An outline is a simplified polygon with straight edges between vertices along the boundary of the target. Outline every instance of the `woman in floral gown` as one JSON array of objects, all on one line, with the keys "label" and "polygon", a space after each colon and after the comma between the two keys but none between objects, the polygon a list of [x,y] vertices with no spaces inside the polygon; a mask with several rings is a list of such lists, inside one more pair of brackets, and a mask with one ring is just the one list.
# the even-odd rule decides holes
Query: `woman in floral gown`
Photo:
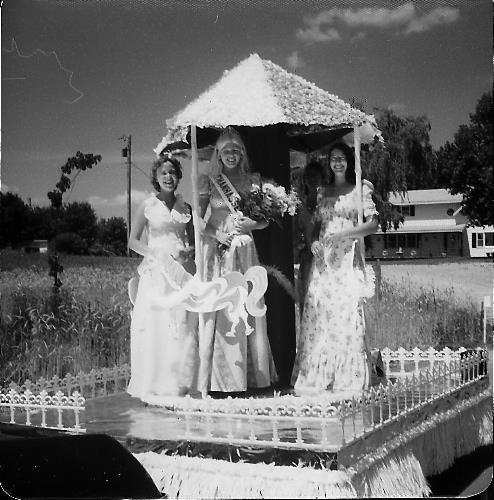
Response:
[{"label": "woman in floral gown", "polygon": [[377,212],[371,196],[373,187],[369,181],[362,181],[362,193],[365,222],[358,224],[357,216],[359,204],[357,194],[352,150],[343,144],[337,144],[329,151],[331,181],[329,185],[319,190],[317,207],[314,219],[316,239],[310,247],[314,255],[304,307],[293,377],[295,381],[294,387],[297,394],[319,394],[329,390],[342,398],[357,394],[370,385],[370,361],[365,336],[365,325],[363,311],[363,300],[373,294],[374,281],[371,268],[364,266],[360,248],[361,238],[377,230]]},{"label": "woman in floral gown", "polygon": [[[201,214],[203,218],[209,205],[210,213],[204,233],[203,256],[203,280],[208,281],[234,271],[245,273],[249,267],[260,264],[251,231],[264,229],[268,223],[254,221],[247,217],[234,217],[235,198],[242,192],[249,192],[253,183],[260,184],[260,177],[249,172],[249,164],[244,144],[239,134],[232,128],[228,126],[219,138],[211,158],[209,175],[201,177],[200,194]],[[269,387],[274,377],[274,367],[268,337],[265,317],[249,317],[249,323],[253,330],[248,336],[242,323],[237,326],[234,336],[229,335],[232,324],[222,310],[204,314],[204,334],[201,340],[201,361],[212,358],[211,380],[206,380],[210,374],[200,370],[200,387],[207,387],[207,390],[231,393],[246,391],[248,387],[255,388]]]},{"label": "woman in floral gown", "polygon": [[[152,169],[152,183],[157,192],[142,203],[137,210],[129,239],[129,248],[144,256],[138,268],[139,282],[131,322],[131,379],[127,390],[130,395],[151,403],[159,404],[161,396],[180,396],[194,391],[198,360],[197,315],[179,307],[167,309],[153,307],[153,299],[179,289],[195,270],[192,258],[193,249],[188,242],[193,242],[193,231],[190,206],[175,192],[182,174],[180,162],[172,156],[164,156],[155,162]],[[147,244],[140,239],[145,230],[148,238]]]}]

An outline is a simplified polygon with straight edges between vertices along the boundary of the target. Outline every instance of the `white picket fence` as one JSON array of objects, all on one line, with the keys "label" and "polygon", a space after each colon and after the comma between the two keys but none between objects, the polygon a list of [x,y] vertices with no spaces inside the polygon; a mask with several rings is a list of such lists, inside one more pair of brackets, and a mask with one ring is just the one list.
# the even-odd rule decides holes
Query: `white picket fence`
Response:
[{"label": "white picket fence", "polygon": [[[336,401],[323,397],[302,398],[290,395],[271,398],[228,398],[223,400],[182,398],[175,398],[172,409],[184,421],[183,436],[176,437],[194,441],[206,439],[211,442],[331,451],[409,414],[431,402],[445,397],[464,388],[484,381],[487,377],[486,351],[482,350],[468,350],[461,348],[455,351],[447,348],[440,351],[430,348],[426,350],[414,349],[410,351],[401,348],[396,350],[384,349],[382,353],[387,382],[364,392],[361,396]],[[27,381],[19,386],[12,384],[7,388],[0,390],[0,409],[10,412],[10,422],[71,430],[77,432],[83,431],[79,414],[84,411],[85,398],[103,397],[124,392],[130,377],[130,366],[123,366],[70,375],[63,378],[41,379],[35,382]],[[339,429],[341,441],[334,444],[335,423]],[[222,429],[221,435],[213,435],[213,427]],[[290,428],[290,433],[279,431]],[[262,436],[257,430],[262,428]]]},{"label": "white picket fence", "polygon": [[81,394],[76,391],[71,395],[66,395],[61,390],[52,395],[44,390],[37,394],[32,392],[28,389],[20,393],[14,389],[9,389],[8,392],[0,392],[0,409],[4,411],[7,410],[10,414],[9,424],[22,424],[28,426],[38,426],[44,428],[54,428],[62,430],[67,430],[79,433],[84,431],[80,421],[80,413],[84,411],[85,407],[85,399]]}]

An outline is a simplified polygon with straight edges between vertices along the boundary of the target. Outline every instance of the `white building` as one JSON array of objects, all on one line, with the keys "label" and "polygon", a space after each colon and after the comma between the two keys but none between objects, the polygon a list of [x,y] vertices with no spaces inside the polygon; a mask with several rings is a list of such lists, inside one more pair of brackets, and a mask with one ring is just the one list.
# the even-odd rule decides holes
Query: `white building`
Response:
[{"label": "white building", "polygon": [[452,195],[445,189],[431,189],[429,190],[410,190],[404,196],[391,194],[389,201],[399,207],[405,219],[404,223],[397,230],[389,229],[384,233],[380,231],[370,237],[370,244],[367,250],[367,256],[373,258],[412,258],[416,257],[427,258],[458,256],[485,257],[494,253],[494,227],[467,227],[467,220],[461,211],[462,194]]}]

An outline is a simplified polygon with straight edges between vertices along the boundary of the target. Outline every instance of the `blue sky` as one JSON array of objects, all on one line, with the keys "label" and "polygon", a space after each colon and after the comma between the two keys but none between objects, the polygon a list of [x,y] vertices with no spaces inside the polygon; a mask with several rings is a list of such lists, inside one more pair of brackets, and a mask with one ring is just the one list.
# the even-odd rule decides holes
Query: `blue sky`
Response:
[{"label": "blue sky", "polygon": [[[427,115],[432,125],[431,136],[435,148],[452,139],[459,125],[467,122],[479,96],[492,87],[492,4],[489,0],[367,1],[329,1],[251,0],[209,1],[149,0],[145,2],[113,0],[4,0],[2,11],[2,191],[11,190],[35,204],[48,204],[46,194],[60,178],[60,166],[78,150],[103,155],[102,164],[78,176],[66,201],[89,200],[100,216],[125,216],[126,161],[121,158],[121,134],[132,134],[135,167],[132,176],[135,202],[152,190],[147,177],[154,156],[153,149],[165,133],[164,122],[221,77],[222,73],[255,52],[345,100],[357,99],[365,104],[369,113],[375,106],[390,107],[400,114]],[[181,189],[188,195],[188,180],[184,178]]]}]

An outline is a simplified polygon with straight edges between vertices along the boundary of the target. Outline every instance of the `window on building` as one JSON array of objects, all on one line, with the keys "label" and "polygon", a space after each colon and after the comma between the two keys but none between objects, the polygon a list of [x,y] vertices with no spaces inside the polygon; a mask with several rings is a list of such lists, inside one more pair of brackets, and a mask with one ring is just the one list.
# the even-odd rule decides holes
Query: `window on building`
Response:
[{"label": "window on building", "polygon": [[482,247],[489,246],[494,244],[494,232],[486,232],[485,234],[482,232],[471,232],[471,238],[472,248]]},{"label": "window on building", "polygon": [[419,234],[390,234],[388,235],[384,235],[384,248],[397,250],[401,247],[402,248],[418,248],[419,240]]},{"label": "window on building", "polygon": [[404,205],[399,207],[399,212],[404,216],[415,216],[415,206],[413,205]]},{"label": "window on building", "polygon": [[410,248],[418,248],[418,235],[416,234],[407,234],[407,247]]},{"label": "window on building", "polygon": [[396,235],[394,234],[384,235],[384,245],[385,249],[392,249],[396,248]]}]

